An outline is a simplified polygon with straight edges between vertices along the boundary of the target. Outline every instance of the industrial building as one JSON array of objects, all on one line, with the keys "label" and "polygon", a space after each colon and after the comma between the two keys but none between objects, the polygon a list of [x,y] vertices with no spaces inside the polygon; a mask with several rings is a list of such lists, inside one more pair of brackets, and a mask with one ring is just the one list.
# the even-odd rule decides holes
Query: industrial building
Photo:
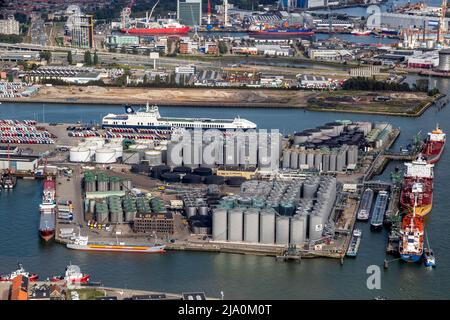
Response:
[{"label": "industrial building", "polygon": [[310,48],[308,51],[308,56],[310,59],[317,60],[335,61],[338,60],[338,61],[345,60],[353,59],[355,55],[353,51],[352,50],[342,49],[319,48]]},{"label": "industrial building", "polygon": [[1,153],[0,156],[0,170],[11,168],[14,171],[22,171],[24,172],[33,171],[38,168],[38,163],[40,158],[39,156],[25,155],[9,154],[5,154]]},{"label": "industrial building", "polygon": [[[376,21],[380,21],[380,25],[388,25],[392,28],[397,29],[402,29],[421,28],[425,25],[428,26],[435,25],[439,24],[440,16],[430,16],[414,14],[415,15],[409,14],[394,13],[384,12],[380,12],[378,13],[374,13],[373,17]],[[443,30],[445,31],[449,30],[449,24],[450,18],[445,18],[444,21]]]},{"label": "industrial building", "polygon": [[177,18],[180,22],[180,23],[184,24],[188,26],[200,26],[202,23],[202,0],[177,0]]},{"label": "industrial building", "polygon": [[418,52],[411,56],[407,57],[407,64],[408,68],[415,68],[432,69],[438,66],[439,64],[439,55],[437,51],[427,51],[423,52]]},{"label": "industrial building", "polygon": [[137,215],[133,223],[133,231],[137,233],[148,233],[152,234],[154,232],[160,235],[169,235],[174,233],[174,221],[172,213],[168,212],[167,213],[161,214],[154,213]]},{"label": "industrial building", "polygon": [[69,31],[72,39],[71,43],[73,47],[86,48],[94,48],[94,21],[92,15],[76,15],[77,23],[72,23],[71,28]]},{"label": "industrial building", "polygon": [[110,46],[120,46],[135,45],[139,45],[139,37],[130,35],[109,35],[107,38],[107,44]]},{"label": "industrial building", "polygon": [[35,70],[30,71],[26,73],[26,77],[29,81],[34,82],[40,82],[44,80],[52,79],[56,79],[64,81],[69,83],[84,84],[93,81],[99,81],[103,77],[102,72],[93,68],[62,67],[54,66],[44,66],[46,67],[41,67]]}]

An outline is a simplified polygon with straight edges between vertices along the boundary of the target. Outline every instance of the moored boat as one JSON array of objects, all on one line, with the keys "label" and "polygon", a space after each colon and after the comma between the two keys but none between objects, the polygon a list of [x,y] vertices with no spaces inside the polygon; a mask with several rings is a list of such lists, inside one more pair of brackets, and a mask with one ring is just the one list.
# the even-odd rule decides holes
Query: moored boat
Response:
[{"label": "moored boat", "polygon": [[[424,221],[423,217],[416,215],[415,205],[412,214],[408,214],[403,218],[402,223],[400,234],[399,251],[401,259],[407,262],[415,262],[419,261],[423,254],[424,238]],[[415,195],[416,203],[417,201],[417,195]]]},{"label": "moored boat", "polygon": [[363,30],[359,29],[355,29],[351,31],[351,34],[355,36],[368,36],[372,34],[372,31],[370,30]]},{"label": "moored boat", "polygon": [[422,150],[422,153],[428,163],[433,164],[437,163],[440,159],[444,149],[446,141],[446,134],[437,126],[433,131],[428,133],[427,139]]},{"label": "moored boat", "polygon": [[362,234],[361,230],[357,229],[356,228],[353,232],[352,236],[346,255],[350,257],[354,257],[357,255],[359,248],[361,240]]},{"label": "moored boat", "polygon": [[387,208],[389,197],[388,192],[386,191],[380,191],[377,196],[374,207],[370,224],[371,224],[371,229],[374,230],[381,230],[383,226],[383,222],[385,213]]},{"label": "moored boat", "polygon": [[[400,198],[400,203],[403,209],[408,213],[412,213],[414,207],[415,207],[416,215],[420,216],[424,216],[431,211],[433,202],[433,186],[434,174],[433,169],[434,165],[429,163],[420,155],[416,160],[409,163],[405,163],[406,170],[402,184]],[[415,203],[416,199],[418,203]]]},{"label": "moored boat", "polygon": [[116,243],[104,242],[89,242],[89,238],[86,236],[77,235],[79,236],[74,237],[71,243],[66,244],[66,247],[70,249],[86,251],[95,251],[118,252],[125,252],[148,253],[165,253],[165,245],[156,243],[152,245],[144,244],[126,244],[126,243],[117,241]]},{"label": "moored boat", "polygon": [[33,282],[38,280],[38,275],[34,273],[32,273],[26,272],[21,263],[18,263],[18,265],[17,269],[9,274],[4,274],[0,275],[0,282],[4,282],[11,281],[18,276],[23,275],[21,276],[26,276],[30,282]]},{"label": "moored boat", "polygon": [[56,185],[54,180],[49,176],[44,182],[42,201],[40,205],[40,216],[39,233],[42,239],[48,241],[54,237],[55,233],[55,224],[56,214],[55,210],[56,206],[55,196],[56,190]]},{"label": "moored boat", "polygon": [[370,214],[372,206],[374,194],[373,190],[369,188],[367,188],[363,193],[359,209],[357,215],[357,219],[363,221],[365,221],[369,219]]},{"label": "moored boat", "polygon": [[427,247],[424,250],[423,256],[424,260],[424,263],[426,267],[431,267],[431,268],[436,266],[436,262],[434,253],[430,246],[428,236],[426,232],[425,234],[427,243]]},{"label": "moored boat", "polygon": [[60,276],[56,276],[52,277],[51,281],[54,282],[64,281],[67,283],[85,283],[89,282],[90,278],[90,276],[91,275],[82,273],[79,267],[71,264],[66,267],[65,274]]}]

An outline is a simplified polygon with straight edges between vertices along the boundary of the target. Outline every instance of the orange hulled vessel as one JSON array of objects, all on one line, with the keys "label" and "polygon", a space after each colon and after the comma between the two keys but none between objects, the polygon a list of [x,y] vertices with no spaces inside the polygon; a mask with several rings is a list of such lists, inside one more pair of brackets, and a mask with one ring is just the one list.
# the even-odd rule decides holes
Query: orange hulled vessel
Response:
[{"label": "orange hulled vessel", "polygon": [[[415,205],[416,204],[415,214],[418,216],[424,216],[431,211],[433,202],[433,184],[434,174],[433,169],[434,165],[429,163],[420,155],[417,159],[409,163],[405,163],[406,170],[402,184],[400,199],[400,203],[403,209],[409,214],[413,213]],[[417,196],[417,201],[415,204],[415,199]]]},{"label": "orange hulled vessel", "polygon": [[433,164],[437,163],[440,159],[444,149],[446,141],[446,135],[437,125],[436,129],[428,133],[428,137],[426,141],[422,150],[423,155],[429,164]]}]

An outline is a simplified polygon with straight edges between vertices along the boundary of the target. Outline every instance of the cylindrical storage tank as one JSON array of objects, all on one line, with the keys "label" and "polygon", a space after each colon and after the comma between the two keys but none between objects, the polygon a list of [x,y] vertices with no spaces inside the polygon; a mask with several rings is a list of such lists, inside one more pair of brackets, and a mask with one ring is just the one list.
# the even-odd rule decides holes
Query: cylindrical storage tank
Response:
[{"label": "cylindrical storage tank", "polygon": [[443,49],[439,51],[439,63],[438,68],[440,71],[444,71],[446,72],[450,71],[450,49]]},{"label": "cylindrical storage tank", "polygon": [[276,229],[275,233],[276,237],[276,244],[289,244],[289,232],[290,218],[287,216],[276,216]]},{"label": "cylindrical storage tank", "polygon": [[282,168],[285,169],[291,168],[290,167],[290,158],[291,154],[290,150],[284,150],[283,153]]},{"label": "cylindrical storage tank", "polygon": [[151,172],[150,176],[153,178],[158,179],[160,179],[161,175],[162,174],[170,171],[170,167],[165,165],[160,165],[151,168]]},{"label": "cylindrical storage tank", "polygon": [[234,186],[236,187],[241,186],[241,185],[246,179],[242,177],[229,177],[226,182],[226,184],[230,186]]},{"label": "cylindrical storage tank", "polygon": [[275,211],[271,209],[265,209],[261,211],[260,216],[260,243],[269,244],[274,244],[275,242]]},{"label": "cylindrical storage tank", "polygon": [[116,159],[122,157],[123,155],[123,148],[122,144],[113,143],[109,143],[104,145],[104,148],[111,149],[115,150],[116,154],[115,152]]},{"label": "cylindrical storage tank", "polygon": [[242,241],[243,239],[243,211],[240,209],[233,209],[228,212],[228,241]]},{"label": "cylindrical storage tank", "polygon": [[163,145],[162,145],[154,147],[154,150],[161,153],[161,155],[162,163],[167,163],[167,146]]},{"label": "cylindrical storage tank", "polygon": [[329,153],[325,153],[323,154],[322,163],[322,170],[325,172],[329,171],[330,167],[330,155]]},{"label": "cylindrical storage tank", "polygon": [[244,212],[244,241],[247,242],[257,243],[259,240],[259,211],[254,209],[249,209]]},{"label": "cylindrical storage tank", "polygon": [[310,169],[314,168],[314,162],[315,154],[314,150],[308,150],[307,153],[307,164]]},{"label": "cylindrical storage tank", "polygon": [[122,190],[129,191],[132,189],[132,180],[128,178],[124,178],[126,179],[122,179]]},{"label": "cylindrical storage tank", "polygon": [[314,198],[317,190],[318,186],[317,182],[313,181],[306,181],[303,185],[303,197],[306,198]]},{"label": "cylindrical storage tank", "polygon": [[97,149],[95,152],[95,162],[103,164],[114,163],[116,162],[116,151],[112,149],[102,148],[101,149]]},{"label": "cylindrical storage tank", "polygon": [[333,171],[332,172],[336,171],[337,159],[337,152],[333,150],[330,156],[329,171]]},{"label": "cylindrical storage tank", "polygon": [[193,170],[193,174],[200,176],[208,176],[212,175],[212,170],[211,168],[203,167],[198,167],[200,168],[196,168]]},{"label": "cylindrical storage tank", "polygon": [[138,144],[133,144],[128,147],[128,150],[131,152],[135,152],[139,153],[141,159],[145,158],[144,157],[145,151],[149,149],[148,145]]},{"label": "cylindrical storage tank", "polygon": [[313,241],[318,240],[322,238],[323,228],[323,219],[320,215],[314,214],[309,216],[309,240]]},{"label": "cylindrical storage tank", "polygon": [[102,148],[103,147],[105,143],[105,139],[104,139],[100,137],[87,137],[83,140],[87,143],[94,144],[96,144],[98,148]]},{"label": "cylindrical storage tank", "polygon": [[303,132],[299,132],[294,134],[294,144],[296,144],[296,145],[304,143],[308,141],[308,139],[312,136],[310,135],[312,134]]},{"label": "cylindrical storage tank", "polygon": [[175,173],[186,174],[190,174],[192,172],[192,168],[188,167],[180,166],[178,167],[174,167],[172,171]]},{"label": "cylindrical storage tank", "polygon": [[149,161],[148,162],[148,165],[153,167],[154,166],[161,165],[162,163],[162,153],[159,151],[154,150],[150,150],[145,152],[145,160]]},{"label": "cylindrical storage tank", "polygon": [[305,242],[306,238],[306,227],[305,220],[297,216],[296,216],[292,218],[291,217],[290,226],[290,243],[295,244],[302,244]]},{"label": "cylindrical storage tank", "polygon": [[227,239],[227,224],[228,226],[227,217],[227,210],[223,209],[214,209],[212,215],[212,236],[214,241],[226,241]]},{"label": "cylindrical storage tank", "polygon": [[322,166],[322,153],[319,151],[317,151],[315,155],[314,164],[314,168],[318,170],[320,170]]},{"label": "cylindrical storage tank", "polygon": [[341,172],[344,170],[346,161],[346,150],[344,150],[340,149],[337,155],[336,167],[336,171]]},{"label": "cylindrical storage tank", "polygon": [[209,214],[209,207],[207,205],[203,205],[198,207],[198,214],[202,216],[208,216]]},{"label": "cylindrical storage tank", "polygon": [[160,174],[160,179],[165,182],[174,183],[180,182],[180,175],[176,173],[167,172]]},{"label": "cylindrical storage tank", "polygon": [[197,215],[197,211],[198,211],[196,206],[186,206],[185,209],[186,217],[189,218],[193,216]]},{"label": "cylindrical storage tank", "polygon": [[183,183],[192,184],[198,184],[202,183],[202,177],[198,175],[191,174],[187,174],[183,176],[182,181]]},{"label": "cylindrical storage tank", "polygon": [[295,211],[295,207],[293,203],[291,202],[284,202],[280,204],[280,208],[279,211],[280,215],[287,216],[291,216],[293,215]]},{"label": "cylindrical storage tank", "polygon": [[294,169],[298,169],[298,163],[299,157],[298,152],[294,151],[292,151],[290,159],[290,168]]},{"label": "cylindrical storage tank", "polygon": [[70,148],[69,154],[69,158],[71,162],[90,162],[91,160],[90,151],[88,148],[82,147],[72,147],[74,148]]},{"label": "cylindrical storage tank", "polygon": [[299,167],[303,166],[301,165],[306,165],[307,163],[307,155],[305,150],[301,150],[299,154]]},{"label": "cylindrical storage tank", "polygon": [[139,164],[141,160],[141,154],[138,152],[127,151],[122,153],[122,162],[126,164]]},{"label": "cylindrical storage tank", "polygon": [[212,185],[210,184],[220,185],[224,184],[225,180],[224,177],[220,176],[207,176],[206,178],[205,176],[204,183],[210,185]]}]

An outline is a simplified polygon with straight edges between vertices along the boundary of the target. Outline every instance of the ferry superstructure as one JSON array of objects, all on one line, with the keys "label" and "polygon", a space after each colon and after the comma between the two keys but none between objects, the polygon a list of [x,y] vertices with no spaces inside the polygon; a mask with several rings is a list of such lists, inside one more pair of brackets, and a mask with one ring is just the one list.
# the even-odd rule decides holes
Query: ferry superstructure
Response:
[{"label": "ferry superstructure", "polygon": [[104,129],[111,128],[130,128],[139,129],[172,130],[181,128],[188,129],[199,129],[206,130],[210,129],[225,130],[233,130],[240,129],[244,130],[251,129],[256,129],[257,125],[251,121],[237,117],[233,119],[221,119],[199,118],[188,118],[160,117],[159,109],[156,105],[150,106],[147,102],[146,106],[136,111],[130,106],[126,106],[126,114],[107,114],[102,120],[102,126]]}]

